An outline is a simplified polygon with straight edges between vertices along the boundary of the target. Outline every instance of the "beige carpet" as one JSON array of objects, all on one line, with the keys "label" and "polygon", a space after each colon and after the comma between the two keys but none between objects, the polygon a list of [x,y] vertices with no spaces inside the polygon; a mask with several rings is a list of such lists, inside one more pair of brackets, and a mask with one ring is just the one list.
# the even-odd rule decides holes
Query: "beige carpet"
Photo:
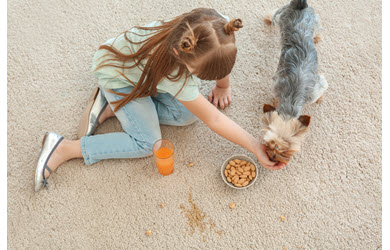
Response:
[{"label": "beige carpet", "polygon": [[[107,160],[86,167],[81,159],[69,161],[58,169],[49,179],[49,190],[33,191],[34,173],[44,131],[54,131],[68,138],[76,138],[79,120],[91,90],[98,83],[89,71],[94,52],[100,44],[134,25],[142,25],[154,20],[172,17],[197,7],[212,7],[229,16],[243,18],[245,27],[237,33],[238,59],[231,78],[233,89],[233,104],[223,112],[254,135],[260,136],[262,105],[271,100],[271,78],[276,69],[280,50],[278,33],[265,25],[261,19],[266,13],[285,4],[283,0],[261,1],[212,1],[208,0],[178,1],[147,0],[139,1],[9,0],[8,6],[8,249],[243,249],[319,249],[381,249],[381,4],[380,0],[330,1],[308,1],[319,12],[323,25],[323,41],[318,46],[320,72],[326,76],[330,86],[323,104],[305,107],[305,113],[312,116],[311,130],[304,141],[302,152],[283,170],[274,172],[262,168],[256,184],[245,191],[232,190],[223,183],[220,174],[220,166],[227,157],[239,153],[250,154],[215,134],[200,122],[184,128],[162,127],[163,137],[172,140],[176,146],[176,170],[171,176],[163,177],[158,174],[152,158],[133,160]],[[113,118],[102,125],[97,132],[121,131],[119,122]],[[207,94],[212,85],[205,82],[201,92]],[[207,215],[196,224],[193,216]],[[195,167],[187,168],[186,164],[192,160]],[[231,202],[237,203],[234,209],[228,208]],[[152,231],[151,237],[146,236],[147,229]]]}]

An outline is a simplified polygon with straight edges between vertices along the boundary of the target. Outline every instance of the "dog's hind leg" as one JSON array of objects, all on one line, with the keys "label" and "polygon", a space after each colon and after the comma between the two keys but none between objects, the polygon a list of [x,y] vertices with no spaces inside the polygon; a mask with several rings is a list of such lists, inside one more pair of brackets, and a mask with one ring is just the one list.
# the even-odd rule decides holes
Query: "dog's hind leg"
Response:
[{"label": "dog's hind leg", "polygon": [[323,95],[326,90],[327,90],[328,86],[328,84],[324,76],[323,75],[319,75],[317,80],[310,98],[311,102],[311,103],[318,102],[316,103],[321,103],[324,97]]},{"label": "dog's hind leg", "polygon": [[315,44],[319,43],[322,39],[320,33],[318,33],[318,34],[314,36],[313,41]]},{"label": "dog's hind leg", "polygon": [[315,22],[314,34],[313,41],[315,44],[320,43],[318,42],[322,41],[322,38],[320,32],[322,29],[320,22],[320,19],[318,15],[316,13],[315,16],[314,20]]}]

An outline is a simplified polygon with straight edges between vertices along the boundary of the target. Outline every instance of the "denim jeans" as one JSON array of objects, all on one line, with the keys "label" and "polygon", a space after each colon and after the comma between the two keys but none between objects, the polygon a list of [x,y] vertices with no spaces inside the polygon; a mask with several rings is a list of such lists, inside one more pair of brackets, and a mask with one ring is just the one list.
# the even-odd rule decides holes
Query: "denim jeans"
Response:
[{"label": "denim jeans", "polygon": [[[104,159],[125,158],[137,158],[146,157],[152,155],[152,148],[154,143],[161,138],[160,124],[176,126],[185,126],[194,122],[198,119],[169,93],[159,93],[154,97],[146,97],[134,99],[118,110],[115,114],[125,132],[112,133],[97,135],[86,136],[81,138],[81,150],[86,165],[92,164]],[[124,97],[108,92],[105,88],[100,87],[103,94],[109,103],[115,101],[119,100]],[[130,93],[134,87],[130,86],[124,88],[116,89],[113,91],[123,93]],[[111,107],[114,111],[114,106],[110,104]]]}]

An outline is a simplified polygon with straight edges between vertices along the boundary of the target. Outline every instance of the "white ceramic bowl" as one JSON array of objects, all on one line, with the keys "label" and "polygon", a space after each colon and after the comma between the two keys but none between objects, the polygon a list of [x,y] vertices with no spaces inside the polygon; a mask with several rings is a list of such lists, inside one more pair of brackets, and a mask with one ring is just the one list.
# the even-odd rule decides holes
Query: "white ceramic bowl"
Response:
[{"label": "white ceramic bowl", "polygon": [[[222,164],[221,169],[221,174],[222,178],[226,184],[232,188],[237,189],[245,189],[249,187],[254,184],[257,179],[259,171],[258,170],[258,166],[250,157],[243,155],[235,155],[230,157]],[[255,170],[256,176],[251,180],[247,186],[243,187],[237,187],[235,186],[231,183],[227,181],[227,179],[224,174],[225,167],[228,165],[229,161],[233,160],[235,159],[244,160],[251,163],[255,166]]]}]

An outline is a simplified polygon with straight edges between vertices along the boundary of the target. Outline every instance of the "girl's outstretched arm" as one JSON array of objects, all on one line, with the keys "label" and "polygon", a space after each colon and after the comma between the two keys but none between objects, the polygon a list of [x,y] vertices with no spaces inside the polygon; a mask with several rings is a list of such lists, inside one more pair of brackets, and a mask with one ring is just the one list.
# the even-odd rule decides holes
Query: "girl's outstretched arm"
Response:
[{"label": "girl's outstretched arm", "polygon": [[255,138],[245,130],[222,113],[214,106],[200,93],[199,96],[193,101],[180,101],[183,105],[201,120],[212,130],[221,136],[230,141],[246,149],[254,154],[263,167],[273,170],[278,170],[285,166],[284,164],[274,162],[270,161],[265,151],[265,145],[262,144],[260,140]]}]

